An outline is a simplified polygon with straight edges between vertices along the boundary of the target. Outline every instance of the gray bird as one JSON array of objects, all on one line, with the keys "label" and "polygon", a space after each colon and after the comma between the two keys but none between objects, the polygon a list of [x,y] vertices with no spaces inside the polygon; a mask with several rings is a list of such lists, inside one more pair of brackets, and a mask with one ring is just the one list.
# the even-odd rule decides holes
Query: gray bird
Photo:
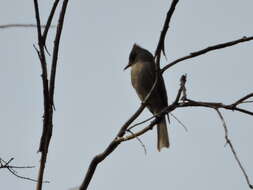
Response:
[{"label": "gray bird", "polygon": [[[145,98],[154,84],[156,76],[154,57],[149,51],[141,47],[136,44],[134,44],[129,57],[129,61],[128,65],[124,69],[131,67],[131,79],[132,85],[135,89],[141,101],[144,101]],[[157,114],[161,112],[164,108],[168,106],[166,89],[162,75],[161,74],[158,78],[157,84],[150,97],[147,103],[147,107],[152,114]],[[166,122],[165,116],[162,116],[159,121],[157,125],[157,135],[158,139],[157,144],[158,152],[164,147],[169,147],[169,140]]]}]

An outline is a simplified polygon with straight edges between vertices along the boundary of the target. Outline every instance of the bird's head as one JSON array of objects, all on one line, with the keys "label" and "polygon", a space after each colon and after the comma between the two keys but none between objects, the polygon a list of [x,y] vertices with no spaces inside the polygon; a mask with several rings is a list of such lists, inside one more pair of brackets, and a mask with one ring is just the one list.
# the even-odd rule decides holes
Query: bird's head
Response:
[{"label": "bird's head", "polygon": [[145,49],[141,47],[135,43],[133,46],[129,56],[129,61],[127,65],[124,69],[125,70],[133,65],[138,61],[146,61],[146,60],[148,61],[153,60],[153,56],[150,52]]},{"label": "bird's head", "polygon": [[129,61],[127,65],[124,69],[125,70],[130,67],[134,64],[138,53],[138,50],[142,48],[138,45],[136,44],[134,44],[130,53],[129,57]]}]

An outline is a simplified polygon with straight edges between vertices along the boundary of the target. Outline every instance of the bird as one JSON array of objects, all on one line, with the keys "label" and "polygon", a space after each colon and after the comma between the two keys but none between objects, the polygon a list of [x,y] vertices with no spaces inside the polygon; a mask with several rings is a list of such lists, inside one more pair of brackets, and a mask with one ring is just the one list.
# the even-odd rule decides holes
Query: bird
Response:
[{"label": "bird", "polygon": [[[130,53],[129,57],[129,61],[127,65],[124,69],[131,68],[131,81],[132,85],[141,101],[143,102],[146,97],[151,89],[156,79],[156,70],[155,61],[153,55],[147,50],[136,44],[134,44]],[[162,110],[168,106],[167,95],[165,84],[163,79],[162,74],[158,73],[158,78],[156,86],[153,90],[147,102],[146,106],[153,115],[159,114]],[[168,132],[165,115],[158,117],[157,130],[157,148],[159,152],[163,148],[169,148],[170,144],[169,141]]]}]

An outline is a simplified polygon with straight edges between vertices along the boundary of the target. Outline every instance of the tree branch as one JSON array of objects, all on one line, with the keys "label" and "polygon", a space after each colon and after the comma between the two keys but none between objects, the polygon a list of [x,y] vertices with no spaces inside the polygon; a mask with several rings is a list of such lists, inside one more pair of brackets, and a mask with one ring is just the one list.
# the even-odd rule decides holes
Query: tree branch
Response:
[{"label": "tree branch", "polygon": [[177,5],[178,0],[173,0],[166,18],[165,22],[158,45],[155,55],[156,63],[156,77],[153,85],[149,92],[142,103],[138,109],[126,122],[121,128],[115,138],[107,147],[104,152],[101,153],[95,156],[92,160],[89,166],[88,170],[82,183],[80,187],[80,190],[86,190],[93,176],[96,169],[97,165],[101,162],[110,154],[117,148],[120,143],[120,141],[114,140],[116,139],[123,137],[127,129],[130,125],[142,112],[146,106],[146,103],[153,91],[157,83],[159,75],[160,75],[160,67],[159,69],[160,57],[161,51],[163,51],[164,47],[162,40],[164,40],[167,32],[172,15],[175,9],[176,3]]},{"label": "tree branch", "polygon": [[253,36],[249,37],[245,37],[245,36],[241,38],[233,41],[231,41],[224,43],[219,44],[207,47],[207,48],[197,51],[193,52],[186,56],[184,56],[175,60],[167,65],[163,67],[161,71],[162,73],[171,67],[177,64],[178,63],[183,61],[189,59],[202,55],[211,51],[212,51],[228,47],[241,43],[253,40]]},{"label": "tree branch", "polygon": [[137,132],[130,135],[124,137],[120,137],[114,140],[117,141],[115,142],[121,143],[121,142],[130,140],[138,137],[142,135],[148,131],[153,129],[153,128],[158,122],[157,118],[156,120],[155,118],[148,126]]},{"label": "tree branch", "polygon": [[48,32],[52,22],[54,14],[55,14],[55,11],[59,2],[59,0],[55,0],[51,10],[50,13],[49,17],[48,18],[47,22],[45,26],[45,28],[43,32],[43,40],[44,44],[45,44]]},{"label": "tree branch", "polygon": [[[159,40],[157,48],[155,52],[156,72],[156,79],[150,91],[138,109],[126,122],[121,128],[116,136],[102,153],[96,155],[92,160],[89,166],[88,170],[82,183],[79,190],[86,190],[93,176],[97,166],[102,161],[118,147],[121,142],[133,139],[138,137],[142,135],[154,127],[158,119],[154,119],[149,125],[137,132],[128,136],[124,136],[126,131],[131,129],[138,125],[142,124],[154,118],[151,117],[130,127],[129,127],[132,122],[140,115],[146,106],[146,102],[156,85],[158,77],[166,70],[171,67],[177,63],[187,59],[193,58],[206,53],[210,51],[227,47],[240,43],[252,40],[253,37],[244,37],[238,40],[233,41],[212,46],[199,51],[194,52],[187,56],[178,59],[165,66],[161,71],[160,68],[160,63],[161,51],[165,56],[165,52],[164,43],[166,34],[168,30],[170,21],[174,12],[176,6],[179,0],[173,0],[167,15]],[[248,114],[252,115],[252,112],[244,109],[238,108],[241,103],[247,99],[253,96],[245,96],[242,101],[238,101],[230,105],[225,105],[221,103],[205,102],[198,102],[191,100],[187,99],[185,86],[186,80],[186,75],[182,75],[180,88],[174,102],[161,112],[159,115],[165,115],[178,108],[187,107],[196,107],[196,106],[213,108],[215,109],[222,108],[227,109],[234,110]]]},{"label": "tree branch", "polygon": [[[19,178],[35,182],[37,182],[37,180],[27,177],[26,177],[19,175],[18,176],[18,172],[14,169],[27,169],[34,168],[34,166],[14,166],[9,164],[15,159],[13,158],[12,158],[7,161],[4,160],[0,158],[0,169],[7,169],[10,173],[18,178]],[[49,183],[48,181],[44,181],[44,183]]]},{"label": "tree branch", "polygon": [[[59,47],[62,31],[63,26],[64,22],[65,15],[68,2],[68,0],[64,0],[62,6],[60,14],[58,23],[57,28],[56,34],[54,42],[53,56],[52,61],[52,65],[50,79],[50,83],[49,90],[51,102],[52,106],[53,106],[54,89],[55,87],[56,69],[57,68],[58,56]],[[57,3],[58,0],[56,0]],[[54,9],[51,10],[54,11]],[[49,19],[51,18],[50,16]],[[51,17],[51,14],[50,15]]]},{"label": "tree branch", "polygon": [[68,0],[63,1],[61,10],[58,23],[57,28],[54,44],[51,72],[50,76],[50,80],[48,83],[47,66],[45,52],[45,45],[49,27],[50,28],[53,17],[54,14],[59,1],[60,0],[55,0],[48,18],[46,27],[42,36],[41,28],[38,1],[34,0],[34,5],[35,13],[37,24],[38,39],[39,49],[36,49],[40,59],[42,70],[43,91],[44,103],[43,129],[41,138],[40,143],[39,151],[41,154],[40,167],[38,173],[38,180],[36,188],[38,190],[42,189],[43,178],[47,156],[49,146],[52,134],[53,122],[53,107],[54,107],[53,103],[54,91],[56,71],[58,57],[60,37],[61,37],[62,29],[64,21],[64,18],[66,11]]},{"label": "tree branch", "polygon": [[[186,101],[179,103],[177,107],[206,107],[215,109],[219,109],[221,108],[233,111],[236,111],[241,112],[246,114],[251,115],[253,116],[253,112],[248,110],[243,109],[236,107],[243,103],[244,102],[240,102],[236,101],[235,103],[229,104],[228,105],[218,102],[208,102],[196,101],[188,99],[186,99]],[[248,98],[253,97],[253,93],[251,93],[247,95]]]},{"label": "tree branch", "polygon": [[[4,25],[0,25],[0,29],[15,28],[33,28],[38,26],[35,24],[6,24]],[[46,25],[42,25],[39,27],[44,28],[46,27]],[[55,26],[50,26],[53,27]]]},{"label": "tree branch", "polygon": [[224,129],[225,134],[225,138],[226,142],[229,146],[233,155],[239,166],[241,170],[242,171],[247,183],[249,187],[249,188],[253,189],[253,185],[251,184],[248,176],[243,166],[242,165],[240,160],[238,156],[230,139],[228,136],[228,129],[225,121],[220,111],[218,110],[220,109],[216,109],[216,111],[222,122],[222,125]]},{"label": "tree branch", "polygon": [[175,10],[176,6],[179,1],[180,0],[173,0],[170,7],[169,11],[167,13],[166,17],[161,34],[159,40],[156,50],[154,55],[155,59],[158,58],[158,62],[160,62],[160,57],[162,51],[163,53],[163,55],[166,56],[165,49],[165,44],[164,46],[166,34],[169,28],[169,25],[173,14]]}]

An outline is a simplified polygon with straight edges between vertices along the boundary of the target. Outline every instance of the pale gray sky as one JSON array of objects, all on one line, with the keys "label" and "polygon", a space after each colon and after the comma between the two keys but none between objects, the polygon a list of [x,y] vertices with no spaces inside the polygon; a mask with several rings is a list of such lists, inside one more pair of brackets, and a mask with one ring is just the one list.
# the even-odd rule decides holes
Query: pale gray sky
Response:
[{"label": "pale gray sky", "polygon": [[[138,107],[139,100],[131,86],[129,71],[123,72],[123,67],[127,64],[129,52],[134,41],[153,52],[156,47],[165,16],[171,2],[170,0],[158,1],[154,0],[102,1],[95,0],[91,1],[76,0],[69,2],[61,44],[57,74],[55,97],[56,111],[54,117],[54,129],[44,178],[52,183],[43,185],[45,190],[65,190],[80,185],[90,161],[94,155],[103,151],[121,126]],[[117,189],[126,190],[131,189],[195,189],[226,189],[235,190],[248,188],[244,178],[229,148],[224,146],[224,132],[217,114],[212,110],[200,108],[187,108],[178,110],[174,113],[188,128],[188,133],[173,119],[169,127],[171,143],[171,148],[158,153],[156,149],[156,131],[150,131],[141,138],[146,146],[148,154],[144,155],[141,145],[135,140],[121,144],[98,168],[88,189]],[[33,46],[37,39],[36,29],[0,29],[0,45],[1,59],[0,80],[1,92],[0,105],[1,122],[0,145],[0,157],[4,159],[15,157],[14,165],[35,165],[37,169],[21,170],[18,174],[36,178],[40,156],[36,153],[41,135],[43,107],[41,73],[40,64]],[[194,1],[180,1],[176,9],[166,40],[166,50],[169,61],[214,44],[253,35],[252,12],[253,2],[249,0],[240,1],[228,0],[214,0],[210,1],[196,0]],[[186,72],[188,76],[187,89],[189,97],[196,100],[231,102],[253,91],[252,78],[253,42],[244,44],[211,53],[179,64],[166,72],[164,76],[170,102],[174,99],[178,89],[180,76]],[[253,153],[252,148],[253,118],[239,113],[221,110],[229,127],[229,134],[244,166],[253,183]],[[12,1],[2,0],[0,8],[0,24],[17,23],[35,23],[33,1]],[[35,189],[35,183],[15,178],[6,171],[0,170],[1,189],[9,190],[18,189]],[[44,23],[48,14],[51,0],[43,0],[40,7]],[[48,49],[52,52],[53,36],[48,41]],[[145,118],[151,115],[147,110],[140,118]],[[167,63],[163,58],[162,65]]]}]

